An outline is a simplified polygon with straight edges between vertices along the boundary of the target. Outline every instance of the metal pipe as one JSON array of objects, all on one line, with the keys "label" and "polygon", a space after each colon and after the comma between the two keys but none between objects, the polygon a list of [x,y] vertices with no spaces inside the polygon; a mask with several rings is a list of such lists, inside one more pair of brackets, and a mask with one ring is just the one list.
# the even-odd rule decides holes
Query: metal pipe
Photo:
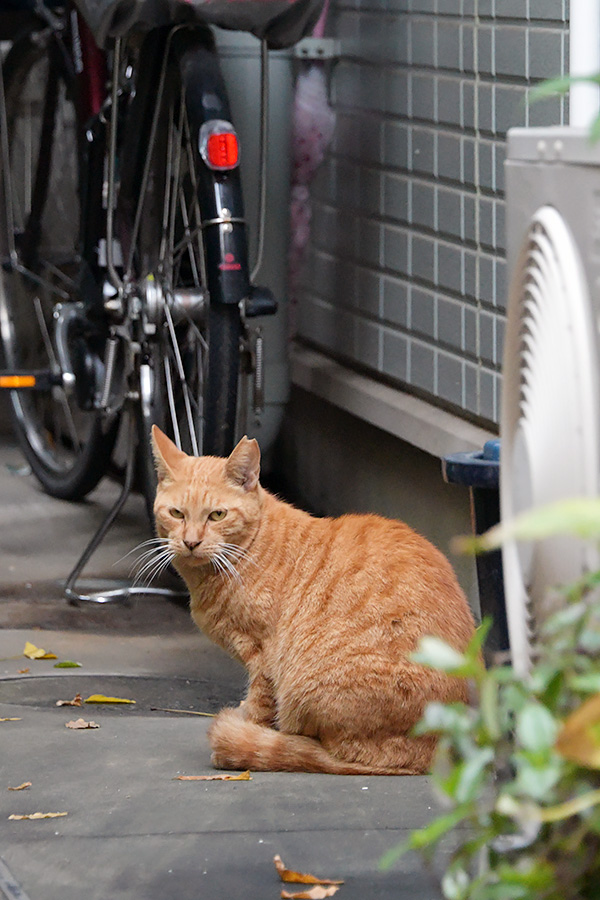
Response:
[{"label": "metal pipe", "polygon": [[268,119],[269,111],[269,63],[267,42],[263,40],[261,44],[260,134],[259,155],[259,184],[257,240],[256,258],[250,278],[252,284],[255,280],[263,262],[266,206],[266,193],[269,125]]},{"label": "metal pipe", "polygon": [[[577,78],[598,75],[600,71],[600,0],[571,0],[570,9],[569,63],[571,76]],[[598,116],[600,109],[600,86],[585,82],[577,82],[571,85],[569,100],[569,116],[570,126],[588,128]]]}]

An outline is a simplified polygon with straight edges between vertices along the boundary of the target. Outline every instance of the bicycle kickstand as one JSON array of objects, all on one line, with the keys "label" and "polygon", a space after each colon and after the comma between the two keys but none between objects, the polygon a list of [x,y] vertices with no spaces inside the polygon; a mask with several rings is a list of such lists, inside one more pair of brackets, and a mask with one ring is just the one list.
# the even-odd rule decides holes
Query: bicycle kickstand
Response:
[{"label": "bicycle kickstand", "polygon": [[64,593],[70,604],[77,605],[81,602],[103,604],[120,601],[125,602],[134,594],[157,595],[175,598],[183,598],[187,596],[185,592],[168,589],[133,585],[116,587],[89,593],[79,593],[75,586],[82,571],[101,543],[122,509],[131,491],[134,476],[136,436],[135,417],[132,409],[127,409],[125,413],[129,419],[128,426],[127,453],[124,481],[119,496],[94,534],[65,582]]}]

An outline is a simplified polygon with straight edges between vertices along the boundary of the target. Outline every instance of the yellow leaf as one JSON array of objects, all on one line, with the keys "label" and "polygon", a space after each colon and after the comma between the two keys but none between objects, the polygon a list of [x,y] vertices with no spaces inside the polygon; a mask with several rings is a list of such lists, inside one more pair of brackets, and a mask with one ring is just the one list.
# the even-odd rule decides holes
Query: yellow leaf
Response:
[{"label": "yellow leaf", "polygon": [[180,775],[175,777],[174,780],[189,781],[247,781],[252,780],[251,778],[250,771],[245,771],[235,775],[227,774],[201,775]]},{"label": "yellow leaf", "polygon": [[101,694],[94,694],[84,700],[85,703],[114,703],[135,704],[136,700],[113,697],[106,696]]},{"label": "yellow leaf", "polygon": [[10,820],[26,820],[47,819],[67,816],[68,812],[47,813],[37,812],[35,813],[22,815],[12,814],[7,818]]},{"label": "yellow leaf", "polygon": [[93,721],[87,721],[82,718],[78,718],[80,719],[70,721],[65,724],[65,727],[75,730],[88,729],[98,729],[100,726]]},{"label": "yellow leaf", "polygon": [[334,895],[339,890],[339,886],[333,885],[327,887],[317,884],[311,888],[297,892],[290,892],[282,890],[280,896],[283,900],[323,900]]},{"label": "yellow leaf", "polygon": [[14,787],[9,786],[7,789],[9,791],[19,791],[27,789],[32,786],[32,782],[26,781],[28,782],[23,782],[21,785]]},{"label": "yellow leaf", "polygon": [[47,651],[41,648],[36,647],[33,643],[26,641],[25,647],[23,653],[24,656],[30,659],[57,659],[56,654]]},{"label": "yellow leaf", "polygon": [[600,694],[596,694],[585,702],[566,719],[556,741],[556,749],[563,757],[588,768],[600,769]]},{"label": "yellow leaf", "polygon": [[0,722],[17,721],[21,721],[21,717],[0,717]]},{"label": "yellow leaf", "polygon": [[275,855],[274,860],[275,867],[282,881],[288,883],[315,884],[340,885],[344,883],[343,881],[324,878],[319,878],[310,874],[299,873],[292,870],[287,869],[279,855]]}]

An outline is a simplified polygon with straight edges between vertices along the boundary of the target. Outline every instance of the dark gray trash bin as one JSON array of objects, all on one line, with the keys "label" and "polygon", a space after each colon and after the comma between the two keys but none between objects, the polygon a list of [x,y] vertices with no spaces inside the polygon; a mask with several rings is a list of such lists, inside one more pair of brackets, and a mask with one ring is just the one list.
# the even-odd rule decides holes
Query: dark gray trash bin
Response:
[{"label": "dark gray trash bin", "polygon": [[[476,534],[481,534],[499,522],[499,477],[500,439],[487,441],[482,451],[458,453],[442,458],[442,470],[444,481],[467,486],[470,492],[473,527]],[[476,561],[478,585],[482,618],[486,616],[491,618],[493,623],[486,642],[486,650],[488,654],[509,649],[503,579],[501,551],[497,550],[478,555]]]}]

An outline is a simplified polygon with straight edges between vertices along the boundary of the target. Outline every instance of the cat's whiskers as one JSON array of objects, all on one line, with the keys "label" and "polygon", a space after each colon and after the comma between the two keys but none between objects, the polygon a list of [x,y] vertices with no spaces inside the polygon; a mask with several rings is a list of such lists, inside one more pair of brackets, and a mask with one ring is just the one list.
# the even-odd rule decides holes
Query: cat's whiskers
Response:
[{"label": "cat's whiskers", "polygon": [[211,553],[210,560],[211,563],[216,572],[225,576],[228,581],[235,580],[241,583],[241,578],[240,574],[235,567],[232,562],[225,554],[222,549],[222,545],[219,545],[213,553]]},{"label": "cat's whiskers", "polygon": [[163,553],[146,562],[145,566],[136,574],[135,583],[148,585],[160,575],[171,563],[175,557],[175,554],[169,551],[163,551]]},{"label": "cat's whiskers", "polygon": [[146,548],[134,562],[130,574],[135,574],[134,583],[147,585],[162,573],[174,559],[175,555],[168,538],[154,538],[143,542],[134,549]]},{"label": "cat's whiskers", "polygon": [[252,556],[243,548],[238,545],[224,542],[219,544],[219,551],[223,553],[226,557],[231,558],[232,562],[245,561],[252,563],[250,564],[256,565],[256,563]]},{"label": "cat's whiskers", "polygon": [[139,543],[114,563],[116,565],[126,559],[130,556],[146,547],[151,549],[145,550],[143,554],[141,554],[139,558],[134,561],[133,566],[134,568],[141,558],[154,551],[157,545],[160,546],[168,543],[168,538],[155,537]]}]

